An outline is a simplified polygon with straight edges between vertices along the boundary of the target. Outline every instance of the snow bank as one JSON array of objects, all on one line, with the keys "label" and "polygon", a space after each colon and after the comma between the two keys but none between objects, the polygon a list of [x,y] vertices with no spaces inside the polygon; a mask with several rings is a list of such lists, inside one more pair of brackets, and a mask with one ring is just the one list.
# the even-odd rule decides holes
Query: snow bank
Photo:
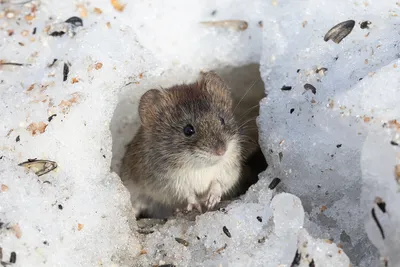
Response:
[{"label": "snow bank", "polygon": [[[390,232],[384,246],[376,223],[372,221],[372,209],[376,197],[382,197],[389,207],[399,203],[394,174],[397,147],[390,144],[389,138],[398,138],[399,132],[389,135],[383,124],[399,118],[398,49],[399,42],[398,33],[397,5],[395,1],[379,2],[366,1],[350,3],[346,1],[339,1],[331,5],[329,1],[315,1],[299,2],[283,1],[276,5],[270,5],[277,15],[270,18],[264,33],[261,71],[269,97],[263,100],[259,122],[264,152],[271,166],[268,170],[269,175],[282,178],[285,190],[301,197],[309,222],[307,227],[313,235],[329,238],[342,245],[356,266],[377,266],[379,257],[375,247],[371,246],[364,228],[364,219],[367,223],[368,234],[378,246],[382,257],[389,257],[390,266],[400,264],[393,252],[398,246],[398,231],[394,227],[398,222],[398,211],[388,211],[390,217],[386,231]],[[332,26],[350,19],[355,20],[354,30],[338,44],[332,41],[324,42],[324,36]]]}]

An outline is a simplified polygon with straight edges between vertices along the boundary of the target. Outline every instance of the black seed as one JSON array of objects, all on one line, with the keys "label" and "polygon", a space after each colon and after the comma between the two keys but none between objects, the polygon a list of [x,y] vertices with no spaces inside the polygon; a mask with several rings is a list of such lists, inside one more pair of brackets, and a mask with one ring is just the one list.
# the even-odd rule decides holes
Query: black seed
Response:
[{"label": "black seed", "polygon": [[337,44],[338,44],[351,32],[355,25],[355,21],[353,20],[349,20],[340,23],[336,25],[329,30],[324,37],[324,41],[326,41],[331,40]]},{"label": "black seed", "polygon": [[315,263],[314,260],[312,260],[309,265],[309,267],[315,267]]},{"label": "black seed", "polygon": [[20,141],[20,137],[19,134],[16,138],[16,142],[19,142]]},{"label": "black seed", "polygon": [[396,142],[395,141],[391,141],[390,144],[396,146],[400,145]]},{"label": "black seed", "polygon": [[301,255],[298,251],[297,249],[296,252],[296,253],[294,258],[291,264],[291,267],[294,267],[299,265],[300,264],[301,256]]},{"label": "black seed", "polygon": [[0,264],[2,262],[3,256],[2,249],[0,246]]},{"label": "black seed", "polygon": [[179,238],[175,238],[176,241],[181,244],[185,246],[188,246],[189,244],[189,242],[183,239]]},{"label": "black seed", "polygon": [[359,78],[359,81],[363,80],[363,78]]},{"label": "black seed", "polygon": [[280,89],[283,91],[288,91],[292,89],[292,86],[285,86],[285,85]]},{"label": "black seed", "polygon": [[165,264],[161,265],[158,265],[158,267],[176,267],[176,265],[170,264]]},{"label": "black seed", "polygon": [[63,208],[64,207],[60,204],[59,203],[58,207],[61,211]]},{"label": "black seed", "polygon": [[274,178],[269,185],[268,188],[272,190],[276,188],[276,187],[281,181],[281,179],[279,178]]},{"label": "black seed", "polygon": [[369,25],[372,23],[369,21],[364,21],[360,24],[360,28],[363,29],[369,29]]},{"label": "black seed", "polygon": [[104,156],[103,154],[103,158],[106,158],[105,154]]},{"label": "black seed", "polygon": [[297,73],[301,72],[300,71],[300,69],[297,69]]},{"label": "black seed", "polygon": [[48,118],[48,122],[51,122],[54,117],[58,115],[56,114],[54,114],[49,117]]},{"label": "black seed", "polygon": [[264,238],[258,239],[258,243],[265,243],[266,237],[262,237]]},{"label": "black seed", "polygon": [[333,59],[336,61],[338,60],[339,56],[337,56]]},{"label": "black seed", "polygon": [[215,16],[217,12],[217,10],[213,10],[211,13],[212,16]]},{"label": "black seed", "polygon": [[81,18],[74,16],[70,18],[65,21],[67,23],[73,24],[73,25],[77,27],[79,26],[83,26],[83,22]]},{"label": "black seed", "polygon": [[339,148],[343,145],[341,144],[337,144],[336,147]]},{"label": "black seed", "polygon": [[53,67],[55,63],[56,63],[58,59],[54,59],[52,63],[48,65],[49,68]]},{"label": "black seed", "polygon": [[259,27],[263,27],[263,21],[259,21],[258,23]]},{"label": "black seed", "polygon": [[43,241],[44,246],[45,245],[48,245],[48,242],[47,241]]},{"label": "black seed", "polygon": [[223,226],[223,231],[230,239],[231,237],[231,235],[229,231],[226,226]]},{"label": "black seed", "polygon": [[37,30],[37,29],[38,28],[34,27],[32,34],[35,35]]},{"label": "black seed", "polygon": [[380,231],[383,239],[385,239],[385,237],[383,229],[380,223],[377,218],[375,213],[375,209],[373,207],[371,212],[372,214],[372,216]]},{"label": "black seed", "polygon": [[198,236],[195,237],[199,240],[200,240],[200,237]]},{"label": "black seed", "polygon": [[262,222],[262,217],[260,216],[258,216],[256,217],[259,222]]},{"label": "black seed", "polygon": [[304,89],[307,90],[312,90],[310,91],[314,94],[316,94],[316,88],[312,85],[307,83],[304,85]]},{"label": "black seed", "polygon": [[0,159],[3,159],[4,156],[0,156]]},{"label": "black seed", "polygon": [[12,263],[16,263],[16,253],[15,252],[11,252],[10,258],[9,262]]},{"label": "black seed", "polygon": [[293,113],[295,109],[293,108],[291,109],[290,110],[290,114],[292,114]]},{"label": "black seed", "polygon": [[64,62],[63,73],[63,79],[64,83],[66,81],[68,77],[69,69],[68,65],[65,63]]},{"label": "black seed", "polygon": [[279,157],[279,160],[282,161],[283,155],[283,153],[281,152],[278,153]]},{"label": "black seed", "polygon": [[57,37],[59,37],[65,34],[65,32],[63,31],[57,31],[50,33],[50,36]]},{"label": "black seed", "polygon": [[318,188],[321,188],[321,185],[317,185]]},{"label": "black seed", "polygon": [[380,209],[383,213],[386,213],[386,204],[383,200],[382,198],[378,197],[376,197],[375,200],[375,202]]},{"label": "black seed", "polygon": [[381,210],[382,212],[386,213],[386,203],[382,202],[381,203],[377,203],[377,205]]}]

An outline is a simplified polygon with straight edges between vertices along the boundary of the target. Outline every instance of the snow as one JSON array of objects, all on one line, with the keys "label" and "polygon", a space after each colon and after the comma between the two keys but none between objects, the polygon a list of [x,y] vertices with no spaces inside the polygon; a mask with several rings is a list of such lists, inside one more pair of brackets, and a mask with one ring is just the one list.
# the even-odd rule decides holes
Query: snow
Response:
[{"label": "snow", "polygon": [[[395,165],[400,163],[399,148],[389,142],[400,142],[399,126],[393,120],[399,121],[398,24],[396,1],[354,1],[254,1],[126,1],[122,11],[117,11],[109,0],[85,1],[33,1],[22,5],[10,0],[0,2],[0,61],[27,64],[22,66],[0,65],[0,242],[2,261],[8,263],[12,252],[16,252],[16,266],[149,266],[168,264],[179,266],[305,266],[356,266],[377,266],[380,256],[389,260],[390,266],[399,266],[400,231],[397,226],[400,222],[398,185],[395,178]],[[124,147],[138,127],[137,106],[140,95],[148,89],[195,80],[201,70],[217,69],[238,84],[249,77],[234,74],[234,69],[253,68],[259,63],[267,97],[261,101],[259,124],[261,146],[269,166],[247,193],[223,208],[194,217],[177,217],[166,221],[134,220],[128,194],[117,174]],[[331,26],[353,18],[357,22],[351,33],[338,44],[322,39]],[[17,164],[34,158],[55,161],[59,167],[41,176],[27,171]],[[206,26],[199,21],[246,20],[249,27],[244,31]],[[84,26],[72,26],[64,21],[73,16],[82,18]],[[372,207],[385,233],[384,240],[371,214]],[[275,176],[283,180],[273,191],[267,188]],[[381,197],[386,204],[385,213],[376,205],[376,197]],[[306,82],[316,87],[316,95],[304,89]],[[366,20],[371,21],[368,29],[361,29],[359,23]],[[48,34],[65,29],[67,34],[56,37]],[[281,91],[282,86],[292,86],[290,91]],[[176,237],[187,241],[188,245],[177,242]],[[315,69],[327,68],[325,75]]]}]

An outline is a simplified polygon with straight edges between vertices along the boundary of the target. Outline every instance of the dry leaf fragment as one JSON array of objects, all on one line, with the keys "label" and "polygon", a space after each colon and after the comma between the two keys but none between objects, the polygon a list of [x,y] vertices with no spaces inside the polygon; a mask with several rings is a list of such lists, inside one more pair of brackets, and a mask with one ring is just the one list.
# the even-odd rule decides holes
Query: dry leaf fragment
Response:
[{"label": "dry leaf fragment", "polygon": [[148,253],[146,250],[142,249],[140,252],[140,255],[144,255]]},{"label": "dry leaf fragment", "polygon": [[22,234],[19,224],[16,224],[12,226],[12,228],[15,233],[15,235],[18,239],[21,238]]},{"label": "dry leaf fragment", "polygon": [[124,9],[126,5],[127,4],[122,4],[117,0],[111,0],[111,3],[115,10],[120,11],[118,12],[122,12]]},{"label": "dry leaf fragment", "polygon": [[27,128],[28,131],[31,131],[32,136],[36,135],[37,134],[41,134],[45,132],[47,125],[47,124],[43,122],[38,122],[40,123],[32,122]]},{"label": "dry leaf fragment", "polygon": [[369,117],[364,116],[364,119],[363,119],[365,123],[367,123],[371,121],[371,118]]},{"label": "dry leaf fragment", "polygon": [[35,17],[35,15],[33,14],[29,14],[25,16],[25,20],[30,21],[34,19]]},{"label": "dry leaf fragment", "polygon": [[72,84],[80,82],[79,81],[79,79],[75,77],[74,78],[73,77],[71,81],[72,83]]},{"label": "dry leaf fragment", "polygon": [[78,4],[77,6],[80,13],[80,16],[84,18],[87,17],[87,10],[83,4]]},{"label": "dry leaf fragment", "polygon": [[101,14],[104,12],[99,8],[95,7],[93,11],[95,11],[93,12],[97,14]]},{"label": "dry leaf fragment", "polygon": [[79,97],[80,97],[79,93],[75,92],[77,93],[73,93],[71,98],[68,100],[62,100],[58,106],[60,108],[60,112],[64,113],[64,114],[68,113],[69,110],[72,105],[78,103]]},{"label": "dry leaf fragment", "polygon": [[324,212],[327,208],[324,204],[320,209],[321,212]]},{"label": "dry leaf fragment", "polygon": [[201,21],[200,24],[202,24],[208,27],[217,27],[229,29],[237,31],[243,31],[247,29],[248,27],[248,23],[247,21],[239,20],[223,20],[219,21]]},{"label": "dry leaf fragment", "polygon": [[3,184],[1,186],[1,191],[4,192],[8,191],[9,187],[7,185]]},{"label": "dry leaf fragment", "polygon": [[99,62],[95,64],[95,69],[98,70],[102,68],[103,64]]},{"label": "dry leaf fragment", "polygon": [[27,90],[26,89],[27,92],[32,91],[35,85],[36,84],[31,84]]},{"label": "dry leaf fragment", "polygon": [[79,223],[78,224],[78,231],[81,231],[83,229],[84,225]]},{"label": "dry leaf fragment", "polygon": [[397,183],[399,183],[400,185],[400,164],[397,164],[395,167],[395,174]]},{"label": "dry leaf fragment", "polygon": [[111,28],[111,23],[109,22],[106,23],[107,28]]}]

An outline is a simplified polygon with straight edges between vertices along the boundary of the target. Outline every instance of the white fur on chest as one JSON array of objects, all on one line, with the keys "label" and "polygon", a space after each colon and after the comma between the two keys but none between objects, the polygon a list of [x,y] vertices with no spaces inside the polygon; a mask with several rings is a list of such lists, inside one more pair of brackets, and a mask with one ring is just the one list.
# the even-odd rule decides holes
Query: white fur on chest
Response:
[{"label": "white fur on chest", "polygon": [[219,162],[213,166],[201,168],[183,168],[177,171],[172,174],[173,178],[171,179],[172,183],[170,184],[171,188],[179,199],[184,200],[188,197],[194,194],[198,195],[202,195],[207,193],[210,187],[211,181],[217,181],[221,184],[222,193],[229,191],[238,181],[240,174],[240,153],[238,143],[235,140],[228,145],[227,152]]}]

